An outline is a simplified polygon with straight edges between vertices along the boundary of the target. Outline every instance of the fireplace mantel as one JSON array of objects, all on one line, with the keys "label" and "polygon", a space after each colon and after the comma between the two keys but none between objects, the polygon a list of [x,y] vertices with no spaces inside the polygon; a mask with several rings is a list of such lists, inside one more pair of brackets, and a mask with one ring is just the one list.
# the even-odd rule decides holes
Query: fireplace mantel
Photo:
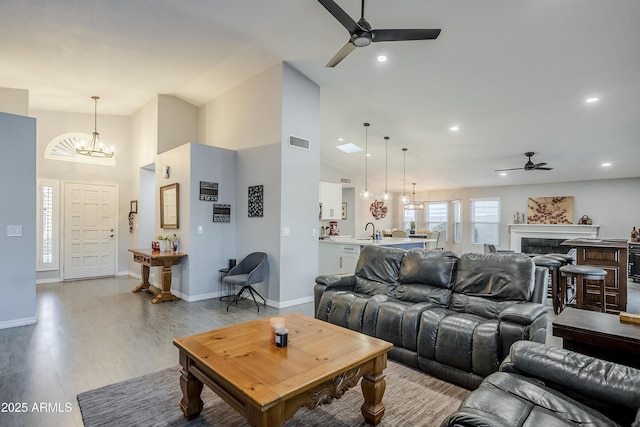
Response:
[{"label": "fireplace mantel", "polygon": [[521,240],[523,237],[528,238],[559,238],[564,239],[587,238],[594,239],[598,237],[599,229],[599,225],[556,224],[555,224],[509,224],[508,227],[510,235],[510,249],[516,252],[521,252]]}]

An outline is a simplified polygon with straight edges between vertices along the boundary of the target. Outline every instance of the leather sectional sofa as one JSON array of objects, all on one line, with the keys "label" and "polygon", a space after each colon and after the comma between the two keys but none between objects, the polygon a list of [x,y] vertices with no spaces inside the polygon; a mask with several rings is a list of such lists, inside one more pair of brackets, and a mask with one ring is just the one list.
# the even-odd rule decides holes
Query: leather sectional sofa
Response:
[{"label": "leather sectional sofa", "polygon": [[566,350],[531,342],[521,341],[513,344],[508,357],[502,362],[499,371],[487,377],[462,403],[458,411],[452,414],[442,423],[442,427],[504,427],[537,426],[553,427],[568,426],[640,426],[640,370]]},{"label": "leather sectional sofa", "polygon": [[395,345],[388,355],[394,359],[451,382],[473,389],[477,387],[485,377],[495,372],[515,341],[523,340],[545,341],[547,322],[545,301],[547,269],[536,267],[531,259],[521,254],[465,254],[459,257],[449,251],[412,249],[407,251],[400,249],[369,245],[363,248],[354,274],[317,276],[314,292],[316,318],[389,341]]}]

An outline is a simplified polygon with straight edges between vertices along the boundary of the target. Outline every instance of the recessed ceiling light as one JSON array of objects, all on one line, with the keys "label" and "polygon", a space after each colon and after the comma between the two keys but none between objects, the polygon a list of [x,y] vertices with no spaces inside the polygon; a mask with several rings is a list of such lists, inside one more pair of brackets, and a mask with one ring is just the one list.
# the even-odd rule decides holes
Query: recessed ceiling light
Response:
[{"label": "recessed ceiling light", "polygon": [[506,172],[502,172],[498,174],[501,176],[507,176],[507,173]]},{"label": "recessed ceiling light", "polygon": [[606,163],[602,163],[601,166],[604,167],[608,167],[612,166],[612,163],[608,162],[604,162]]},{"label": "recessed ceiling light", "polygon": [[453,131],[457,131],[461,128],[458,127],[460,126],[454,125],[450,127],[449,130]]},{"label": "recessed ceiling light", "polygon": [[350,143],[345,144],[336,146],[336,148],[346,153],[353,153],[357,152],[362,151],[362,148],[361,148],[356,145],[351,143]]},{"label": "recessed ceiling light", "polygon": [[386,58],[388,57],[384,55],[380,55],[377,57],[377,61],[380,62],[386,62],[388,58]]},{"label": "recessed ceiling light", "polygon": [[366,153],[366,156],[369,157],[371,156],[371,153]]},{"label": "recessed ceiling light", "polygon": [[338,141],[344,141],[344,138],[340,138],[342,137],[338,138]]},{"label": "recessed ceiling light", "polygon": [[586,103],[594,103],[598,101],[600,99],[597,97],[590,97],[585,100]]}]

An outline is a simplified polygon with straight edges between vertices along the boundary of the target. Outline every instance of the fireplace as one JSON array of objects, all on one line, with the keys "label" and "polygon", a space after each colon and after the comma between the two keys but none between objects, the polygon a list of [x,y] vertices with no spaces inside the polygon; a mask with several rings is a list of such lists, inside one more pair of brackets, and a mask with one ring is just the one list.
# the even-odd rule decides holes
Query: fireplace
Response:
[{"label": "fireplace", "polygon": [[510,249],[516,252],[535,253],[565,253],[570,249],[559,245],[565,240],[583,238],[594,239],[598,237],[599,225],[550,224],[509,224],[510,242]]},{"label": "fireplace", "polygon": [[567,253],[571,248],[568,246],[561,246],[561,243],[567,239],[561,238],[562,239],[550,238],[537,238],[521,237],[521,252],[528,254],[537,254],[560,253]]}]

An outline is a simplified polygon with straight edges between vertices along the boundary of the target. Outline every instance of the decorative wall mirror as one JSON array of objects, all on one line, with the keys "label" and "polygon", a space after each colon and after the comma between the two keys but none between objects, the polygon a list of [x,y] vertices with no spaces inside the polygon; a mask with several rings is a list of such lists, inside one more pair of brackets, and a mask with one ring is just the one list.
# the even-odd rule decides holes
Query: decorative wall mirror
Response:
[{"label": "decorative wall mirror", "polygon": [[175,183],[169,185],[160,187],[160,214],[161,228],[166,229],[179,229],[179,183]]}]

